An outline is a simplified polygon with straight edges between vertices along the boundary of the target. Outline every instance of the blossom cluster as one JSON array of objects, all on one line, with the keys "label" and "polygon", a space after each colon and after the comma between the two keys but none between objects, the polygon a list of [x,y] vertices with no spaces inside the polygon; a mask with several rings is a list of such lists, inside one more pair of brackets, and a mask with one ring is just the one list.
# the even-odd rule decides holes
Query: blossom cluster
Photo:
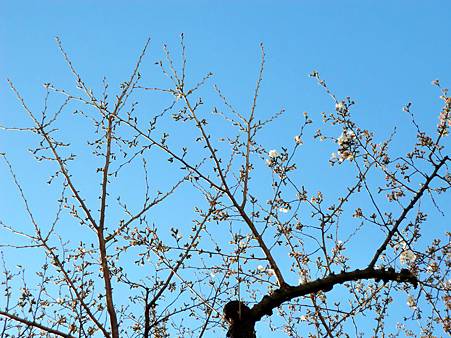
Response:
[{"label": "blossom cluster", "polygon": [[[274,170],[272,171],[279,176],[281,180],[285,179],[287,177],[286,174],[288,172],[296,169],[296,165],[294,164],[289,165],[285,163],[288,159],[288,155],[285,149],[280,155],[277,150],[273,149],[268,152],[268,158],[265,163]],[[294,140],[298,145],[302,144],[302,140],[299,138]]]},{"label": "blossom cluster", "polygon": [[273,269],[264,267],[265,266],[259,265],[258,264],[257,270],[261,273],[265,273],[269,276],[275,276],[275,273]]},{"label": "blossom cluster", "polygon": [[342,113],[346,113],[348,111],[348,107],[346,105],[344,101],[340,101],[336,103],[335,108],[337,112]]},{"label": "blossom cluster", "polygon": [[272,200],[268,200],[267,203],[268,204],[272,206],[272,208],[277,209],[282,213],[287,213],[291,210],[291,206],[290,203],[279,197]]},{"label": "blossom cluster", "polygon": [[410,265],[414,263],[417,257],[415,253],[410,249],[406,242],[403,241],[401,244],[402,244],[402,248],[399,247],[399,245],[395,246],[395,250],[399,249],[400,248],[402,250],[400,255],[399,257],[400,263],[406,265]]},{"label": "blossom cluster", "polygon": [[353,149],[356,144],[356,135],[352,130],[348,130],[344,129],[342,133],[337,139],[336,141],[339,146],[337,153],[338,154],[332,153],[331,158],[332,163],[334,163],[338,160],[340,163],[346,160],[353,161],[355,152]]},{"label": "blossom cluster", "polygon": [[449,131],[448,130],[451,125],[451,98],[446,98],[445,101],[445,106],[441,112],[439,116],[439,122],[437,128],[439,134],[444,136],[448,135]]}]

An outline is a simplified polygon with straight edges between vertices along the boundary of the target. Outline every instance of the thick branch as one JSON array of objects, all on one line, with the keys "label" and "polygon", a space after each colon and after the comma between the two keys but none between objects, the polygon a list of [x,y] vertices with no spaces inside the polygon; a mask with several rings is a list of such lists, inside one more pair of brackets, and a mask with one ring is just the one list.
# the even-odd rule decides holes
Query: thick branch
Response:
[{"label": "thick branch", "polygon": [[0,316],[3,316],[15,321],[22,323],[29,327],[33,327],[54,335],[61,337],[69,338],[73,338],[75,337],[65,333],[48,327],[34,321],[30,321],[9,313],[8,312],[0,311]]},{"label": "thick branch", "polygon": [[327,292],[331,290],[336,285],[351,281],[372,279],[381,280],[385,282],[391,281],[411,283],[415,288],[419,280],[408,269],[402,269],[399,273],[392,269],[378,269],[368,268],[363,270],[358,269],[350,272],[343,272],[339,274],[331,274],[327,277],[296,286],[289,286],[275,290],[271,295],[264,296],[260,302],[253,306],[251,310],[254,321],[259,321],[263,316],[272,314],[272,310],[278,307],[284,303],[293,299],[299,297],[322,291]]}]

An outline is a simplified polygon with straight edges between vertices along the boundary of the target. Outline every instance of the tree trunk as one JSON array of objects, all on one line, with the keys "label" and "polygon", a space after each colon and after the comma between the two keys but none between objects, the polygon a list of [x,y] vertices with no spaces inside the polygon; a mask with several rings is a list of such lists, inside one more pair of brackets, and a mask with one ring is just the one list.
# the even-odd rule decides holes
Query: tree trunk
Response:
[{"label": "tree trunk", "polygon": [[253,317],[250,309],[244,303],[237,301],[231,301],[225,305],[224,310],[224,316],[229,324],[229,329],[227,333],[227,338],[256,338],[255,329],[255,321]]}]

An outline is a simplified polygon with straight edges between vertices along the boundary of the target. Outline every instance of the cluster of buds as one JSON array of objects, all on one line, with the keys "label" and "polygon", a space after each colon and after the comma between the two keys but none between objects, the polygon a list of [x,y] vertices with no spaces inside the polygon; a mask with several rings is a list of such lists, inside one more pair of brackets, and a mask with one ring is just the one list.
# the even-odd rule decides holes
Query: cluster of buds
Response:
[{"label": "cluster of buds", "polygon": [[348,108],[345,102],[344,101],[340,101],[336,103],[335,108],[338,113],[340,113],[344,114],[348,112]]},{"label": "cluster of buds", "polygon": [[213,219],[217,221],[224,221],[228,219],[229,218],[229,214],[225,211],[223,210],[219,210],[215,209],[213,212]]},{"label": "cluster of buds", "polygon": [[322,203],[323,199],[323,195],[321,191],[318,191],[316,195],[317,196],[312,196],[310,200],[311,203],[313,204],[318,203],[318,204]]},{"label": "cluster of buds", "polygon": [[287,155],[285,148],[283,153],[279,154],[276,149],[275,151],[274,149],[268,152],[268,159],[266,160],[266,164],[271,168],[272,168],[274,173],[278,175],[282,180],[286,178],[286,173],[288,172],[296,169],[296,165],[295,164],[289,165],[284,164],[288,159],[288,153]]},{"label": "cluster of buds", "polygon": [[277,162],[278,157],[280,156],[277,150],[273,149],[268,152],[268,157],[269,157],[266,161],[266,162],[269,167],[273,167]]},{"label": "cluster of buds", "polygon": [[345,264],[348,260],[348,259],[343,253],[346,249],[343,242],[341,240],[337,240],[339,241],[336,241],[335,246],[331,249],[333,255],[330,259],[330,263],[334,264],[341,265]]},{"label": "cluster of buds", "polygon": [[297,146],[298,145],[302,145],[303,143],[303,141],[300,135],[296,135],[294,138],[294,140]]},{"label": "cluster of buds", "polygon": [[448,130],[451,125],[451,97],[449,97],[445,99],[445,105],[441,112],[439,116],[439,122],[437,128],[439,134],[443,136],[448,135],[449,131]]},{"label": "cluster of buds", "polygon": [[347,160],[351,161],[354,160],[354,152],[353,148],[356,144],[356,135],[352,130],[348,130],[344,129],[342,133],[337,139],[337,143],[339,146],[337,153],[338,154],[332,153],[330,161],[334,164],[337,160],[341,163]]},{"label": "cluster of buds", "polygon": [[404,191],[400,188],[399,188],[391,190],[388,194],[387,192],[387,198],[389,202],[397,201],[401,198],[405,196],[405,195]]},{"label": "cluster of buds", "polygon": [[336,241],[335,245],[332,249],[332,252],[334,255],[338,254],[345,249],[344,244],[341,240],[337,240],[339,241]]},{"label": "cluster of buds", "polygon": [[412,309],[416,309],[417,307],[417,303],[415,299],[412,295],[409,295],[407,299],[407,302],[406,302],[408,306]]},{"label": "cluster of buds", "polygon": [[259,273],[264,273],[268,275],[269,276],[274,276],[275,274],[274,270],[270,268],[267,268],[261,265],[258,265],[257,269]]},{"label": "cluster of buds", "polygon": [[272,205],[273,208],[277,210],[277,209],[282,213],[287,213],[291,210],[291,206],[289,202],[286,201],[279,197],[280,198],[275,198],[274,200],[270,200],[269,199],[268,204]]}]

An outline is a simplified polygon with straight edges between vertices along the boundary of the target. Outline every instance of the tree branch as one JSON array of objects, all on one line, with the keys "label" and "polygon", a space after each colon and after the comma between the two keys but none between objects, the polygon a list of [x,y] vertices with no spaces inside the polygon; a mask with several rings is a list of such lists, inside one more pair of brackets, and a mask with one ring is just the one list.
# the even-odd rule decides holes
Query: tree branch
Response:
[{"label": "tree branch", "polygon": [[382,280],[385,282],[391,281],[411,283],[415,288],[418,283],[418,278],[405,268],[398,272],[391,268],[385,269],[379,269],[367,268],[363,270],[356,269],[350,272],[343,272],[339,274],[331,274],[327,277],[296,286],[288,286],[275,290],[272,294],[264,296],[260,302],[253,306],[251,310],[254,321],[259,321],[263,316],[272,314],[272,310],[278,307],[284,303],[292,299],[321,291],[326,292],[330,291],[336,285],[351,281],[374,279],[377,281]]},{"label": "tree branch", "polygon": [[407,207],[405,207],[403,211],[387,235],[385,240],[378,249],[369,265],[370,269],[374,267],[380,255],[385,251],[387,246],[391,240],[393,236],[397,231],[400,225],[407,215],[409,211],[413,208],[424,193],[428,189],[431,182],[438,174],[438,172],[443,165],[450,159],[447,155],[435,166],[434,170],[430,176],[428,176],[426,180],[422,186],[415,195]]},{"label": "tree branch", "polygon": [[74,336],[65,333],[48,327],[34,321],[30,321],[9,313],[8,312],[0,311],[0,316],[6,317],[10,319],[21,323],[26,325],[30,327],[33,327],[60,337],[71,338],[75,338]]}]

